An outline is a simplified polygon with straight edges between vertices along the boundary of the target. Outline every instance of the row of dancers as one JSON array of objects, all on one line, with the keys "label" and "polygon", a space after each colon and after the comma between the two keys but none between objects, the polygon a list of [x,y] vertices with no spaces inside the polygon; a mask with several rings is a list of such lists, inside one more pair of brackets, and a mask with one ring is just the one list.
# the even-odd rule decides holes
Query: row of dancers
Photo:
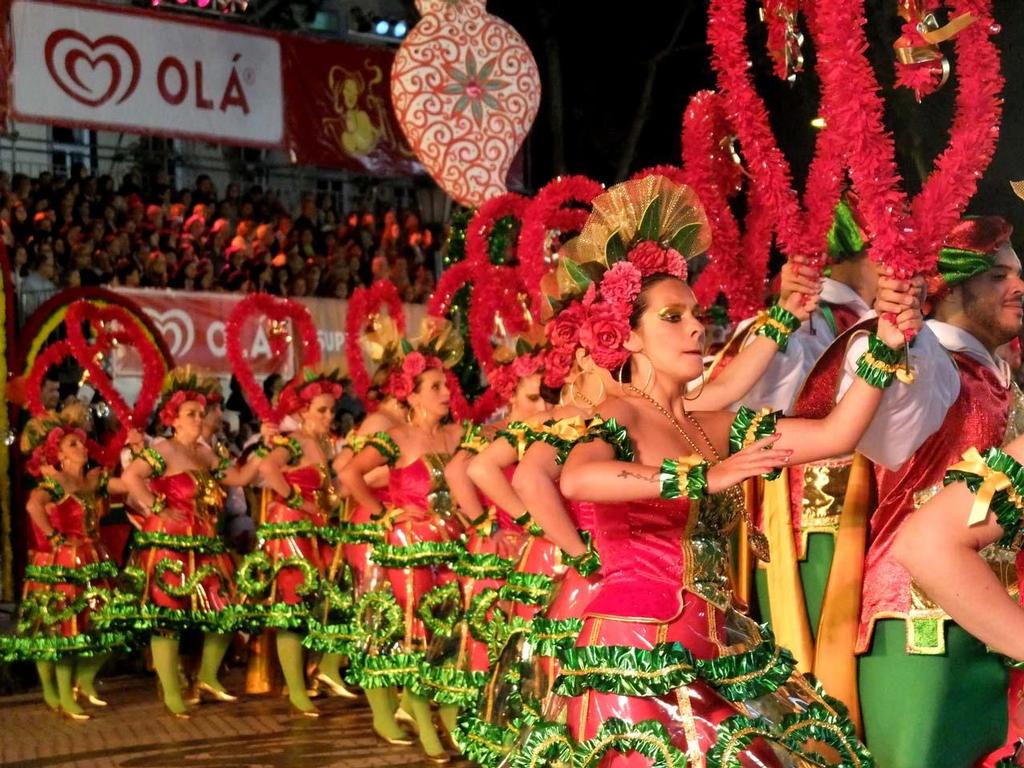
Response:
[{"label": "row of dancers", "polygon": [[[578,243],[608,243],[610,230],[620,240],[621,254],[564,249],[555,268],[558,288],[539,346],[519,345],[491,381],[505,400],[500,419],[484,424],[453,421],[448,380],[461,346],[443,319],[428,317],[417,339],[381,339],[385,323],[374,325],[377,368],[367,400],[372,412],[344,439],[329,432],[342,384],[334,373],[303,369],[279,395],[288,424],[264,424],[260,445],[244,463],[234,463],[201,440],[203,419],[221,398],[215,384],[182,370],[168,377],[149,438],[137,441],[122,472],[92,465],[76,411],[46,414],[28,423],[21,443],[40,482],[26,502],[34,533],[17,636],[0,642],[4,657],[36,660],[46,705],[78,720],[90,717],[81,701],[101,705],[94,678],[108,656],[148,642],[167,712],[184,719],[201,699],[232,700],[217,676],[234,632],[272,632],[290,704],[298,716],[317,717],[311,685],[343,697],[366,696],[377,736],[396,746],[418,742],[428,760],[441,764],[459,753],[483,765],[549,765],[873,766],[845,705],[800,671],[798,658],[776,640],[769,626],[751,620],[740,588],[751,553],[770,563],[775,542],[753,511],[751,481],[854,452],[892,385],[928,387],[903,375],[908,342],[922,331],[923,282],[880,271],[874,291],[874,312],[834,402],[813,417],[791,418],[783,409],[735,407],[780,364],[812,316],[821,317],[821,280],[798,263],[783,271],[782,298],[754,321],[709,376],[705,372],[703,319],[687,280],[687,263],[709,245],[708,223],[692,190],[655,175],[613,187],[597,198]],[[217,532],[226,487],[258,485],[263,491],[254,553],[231,556]],[[117,569],[98,543],[98,517],[109,496],[126,496],[138,524],[128,564]],[[203,650],[193,689],[188,696],[179,681],[179,641],[183,632],[203,632]],[[1011,489],[1024,482],[1001,462]]]}]

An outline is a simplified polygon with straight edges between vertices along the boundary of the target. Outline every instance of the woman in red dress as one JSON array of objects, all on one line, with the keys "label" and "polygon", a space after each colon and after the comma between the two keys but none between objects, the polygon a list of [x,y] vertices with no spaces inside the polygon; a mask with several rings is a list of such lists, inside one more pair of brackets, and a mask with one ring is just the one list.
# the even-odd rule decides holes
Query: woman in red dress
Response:
[{"label": "woman in red dress", "polygon": [[[260,601],[262,627],[275,628],[277,653],[292,706],[307,718],[318,714],[307,693],[303,653],[303,637],[314,617],[334,611],[345,598],[334,589],[341,574],[340,563],[334,561],[335,522],[340,506],[333,474],[334,443],[331,433],[335,403],[343,388],[333,375],[304,370],[286,385],[279,397],[283,412],[298,422],[299,428],[258,448],[260,476],[269,496],[256,534],[262,549],[247,556],[238,571],[239,590]],[[315,679],[339,695],[351,695],[340,682],[339,655],[325,652]]]},{"label": "woman in red dress", "polygon": [[209,696],[222,702],[235,700],[218,680],[219,669],[234,632],[243,618],[237,606],[233,562],[216,530],[225,495],[221,485],[247,485],[256,478],[258,462],[250,461],[243,468],[234,467],[226,456],[219,456],[199,441],[208,397],[195,376],[189,370],[175,369],[168,377],[158,409],[158,422],[171,433],[139,452],[123,474],[123,482],[135,505],[147,512],[133,543],[133,567],[142,582],[141,595],[134,601],[126,595],[107,611],[111,625],[125,625],[150,632],[150,643],[167,710],[177,718],[188,718],[178,676],[180,632],[199,629],[205,634],[201,664],[195,686],[195,698]]},{"label": "woman in red dress", "polygon": [[[393,688],[404,686],[403,707],[415,718],[421,744],[428,759],[439,764],[451,760],[440,741],[433,723],[423,670],[426,651],[434,636],[421,610],[426,595],[454,579],[450,566],[463,547],[451,537],[451,505],[443,468],[457,447],[463,430],[457,425],[444,424],[449,414],[449,395],[442,360],[453,365],[462,351],[444,346],[453,340],[448,329],[428,322],[425,333],[392,374],[388,392],[409,404],[409,423],[368,439],[367,444],[341,472],[342,483],[357,503],[371,510],[371,518],[381,523],[386,531],[385,540],[374,548],[373,560],[385,570],[388,582],[383,589],[364,595],[357,608],[356,621],[367,626],[366,615],[372,611],[385,617],[368,630],[363,652],[353,663],[353,677],[361,684],[373,709],[375,731],[391,743],[408,743],[404,738],[393,739],[386,730],[394,721],[395,702]],[[382,503],[367,483],[364,476],[383,465],[389,465],[388,504]]]},{"label": "woman in red dress", "polygon": [[[794,660],[766,631],[735,611],[728,576],[728,537],[744,508],[729,496],[743,479],[770,472],[788,462],[803,463],[852,449],[869,423],[887,386],[895,376],[898,351],[922,323],[912,283],[887,277],[880,280],[878,334],[859,366],[860,377],[831,414],[822,420],[778,419],[769,413],[686,410],[685,386],[702,375],[704,330],[682,259],[701,253],[709,243],[708,225],[695,194],[658,176],[615,186],[593,201],[593,212],[572,249],[563,249],[560,269],[572,270],[566,261],[593,262],[594,283],[579,302],[570,288],[560,305],[580,314],[578,341],[600,366],[620,373],[624,395],[604,402],[599,415],[618,426],[605,439],[577,443],[566,460],[559,484],[568,499],[593,503],[592,541],[547,526],[570,561],[599,568],[602,581],[586,610],[574,647],[561,651],[555,693],[567,698],[567,722],[537,721],[513,756],[540,765],[565,759],[606,768],[703,761],[710,765],[783,766],[873,764],[839,705],[823,695],[795,671]],[[782,346],[798,320],[774,307],[759,330]],[[752,548],[767,558],[765,542],[752,531]],[[607,252],[604,245],[617,238],[619,245]]]},{"label": "woman in red dress", "polygon": [[0,657],[6,661],[35,660],[47,706],[75,720],[90,718],[77,701],[79,691],[93,706],[106,706],[94,687],[95,675],[112,653],[129,645],[128,634],[100,630],[95,623],[95,612],[110,602],[112,585],[119,571],[99,539],[99,522],[106,510],[107,491],[122,492],[120,481],[111,479],[106,468],[87,469],[89,457],[85,432],[86,408],[77,404],[30,420],[23,432],[21,448],[28,457],[29,474],[42,479],[26,501],[30,520],[30,552],[17,624],[18,636],[0,638]]}]

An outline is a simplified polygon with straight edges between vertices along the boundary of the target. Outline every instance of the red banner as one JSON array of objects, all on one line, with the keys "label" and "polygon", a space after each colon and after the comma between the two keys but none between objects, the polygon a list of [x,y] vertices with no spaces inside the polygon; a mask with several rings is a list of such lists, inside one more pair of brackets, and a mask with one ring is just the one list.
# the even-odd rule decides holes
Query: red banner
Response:
[{"label": "red banner", "polygon": [[394,55],[390,50],[282,34],[280,38],[285,91],[287,144],[293,161],[299,164],[341,169],[379,176],[404,176],[425,173],[402,136],[391,105],[389,81]]}]

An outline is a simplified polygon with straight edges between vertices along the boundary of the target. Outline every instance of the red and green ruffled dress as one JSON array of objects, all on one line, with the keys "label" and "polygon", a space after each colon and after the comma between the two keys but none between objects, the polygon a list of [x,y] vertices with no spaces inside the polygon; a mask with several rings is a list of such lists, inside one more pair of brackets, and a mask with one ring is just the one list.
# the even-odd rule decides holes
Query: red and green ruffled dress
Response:
[{"label": "red and green ruffled dress", "polygon": [[225,494],[218,481],[226,467],[225,461],[215,470],[193,470],[167,475],[165,461],[157,451],[147,447],[137,455],[149,464],[152,471],[148,482],[151,493],[165,498],[165,508],[162,514],[150,514],[133,537],[131,561],[124,574],[133,583],[119,590],[114,601],[103,610],[98,620],[111,627],[129,627],[142,632],[196,630],[225,633],[244,626],[245,613],[241,610],[236,597],[233,562],[218,532],[218,520],[223,509]]},{"label": "red and green ruffled dress", "polygon": [[735,611],[728,577],[729,535],[740,519],[741,510],[728,493],[696,503],[686,499],[593,504],[593,544],[601,559],[601,583],[582,616],[583,626],[572,646],[558,650],[559,674],[553,692],[565,700],[528,728],[508,759],[511,766],[540,766],[558,763],[606,768],[705,765],[709,768],[779,766],[874,766],[840,703],[829,698],[795,670],[793,656],[776,645],[768,630]]},{"label": "red and green ruffled dress", "polygon": [[[443,473],[447,455],[427,454],[404,466],[395,466],[400,458],[399,448],[388,435],[382,433],[367,442],[367,447],[381,451],[390,467],[387,505],[378,522],[384,529],[384,540],[373,547],[372,561],[383,569],[386,580],[380,587],[362,595],[355,605],[352,629],[358,639],[358,652],[353,654],[349,678],[365,689],[404,686],[429,697],[432,690],[443,682],[432,672],[441,665],[428,661],[427,650],[433,643],[452,639],[455,621],[450,620],[458,601],[458,588],[451,567],[463,551],[462,543],[451,538],[448,522],[452,505]],[[451,594],[449,584],[455,584],[455,598]]]},{"label": "red and green ruffled dress", "polygon": [[0,659],[8,662],[21,660],[50,661],[71,657],[104,654],[126,648],[131,638],[127,633],[100,629],[94,620],[97,612],[111,601],[113,584],[120,570],[100,543],[98,527],[106,501],[107,474],[103,472],[94,491],[68,494],[56,480],[45,478],[38,487],[48,493],[53,506],[48,521],[59,538],[48,541],[33,523],[31,529],[33,542],[25,572],[24,587],[17,622],[17,635],[0,637]]},{"label": "red and green ruffled dress", "polygon": [[[327,624],[336,612],[345,612],[351,608],[351,596],[344,579],[335,517],[340,506],[334,487],[331,467],[328,463],[299,466],[304,452],[296,439],[276,438],[275,444],[287,448],[289,460],[282,473],[293,492],[293,503],[272,491],[265,491],[265,507],[256,534],[260,548],[245,557],[237,572],[238,591],[242,594],[254,629],[262,627],[312,633]],[[330,447],[324,445],[325,456],[330,457]]]}]

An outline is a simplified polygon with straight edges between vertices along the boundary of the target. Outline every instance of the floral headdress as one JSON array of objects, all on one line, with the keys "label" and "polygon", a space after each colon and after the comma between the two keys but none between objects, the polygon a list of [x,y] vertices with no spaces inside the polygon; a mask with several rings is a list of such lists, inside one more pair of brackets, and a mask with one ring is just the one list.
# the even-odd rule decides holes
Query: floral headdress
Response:
[{"label": "floral headdress", "polygon": [[387,382],[383,389],[387,393],[402,401],[406,400],[415,388],[415,378],[429,369],[450,369],[461,360],[464,350],[464,341],[452,324],[444,319],[428,315],[423,319],[419,336],[414,342],[402,339],[398,351],[398,356],[391,368]]},{"label": "floral headdress", "polygon": [[33,477],[40,477],[43,465],[55,466],[58,462],[59,447],[62,440],[69,434],[77,435],[84,445],[88,442],[83,428],[87,421],[87,407],[81,403],[72,403],[65,406],[60,412],[50,411],[31,419],[25,426],[22,432],[20,447],[23,453],[28,457],[27,470]]},{"label": "floral headdress", "polygon": [[320,395],[327,394],[336,399],[340,398],[343,392],[340,373],[337,369],[330,371],[319,371],[309,368],[305,368],[284,387],[280,395],[280,405],[283,411],[289,414],[295,414],[311,403],[313,399]]},{"label": "floral headdress", "polygon": [[176,368],[169,372],[164,382],[160,400],[157,407],[157,416],[159,423],[165,427],[171,427],[177,416],[179,410],[184,403],[190,401],[198,402],[205,408],[210,398],[210,379],[203,377],[190,366]]},{"label": "floral headdress", "polygon": [[624,345],[630,331],[629,318],[645,277],[664,273],[686,281],[688,274],[687,261],[705,252],[711,243],[710,227],[700,202],[693,190],[659,175],[650,175],[611,187],[593,200],[593,209],[579,235],[560,250],[558,268],[542,282],[547,307],[556,315],[547,323],[547,335],[552,347],[550,358],[571,364],[575,346],[582,346],[599,366],[613,371],[625,363],[629,355]]}]

